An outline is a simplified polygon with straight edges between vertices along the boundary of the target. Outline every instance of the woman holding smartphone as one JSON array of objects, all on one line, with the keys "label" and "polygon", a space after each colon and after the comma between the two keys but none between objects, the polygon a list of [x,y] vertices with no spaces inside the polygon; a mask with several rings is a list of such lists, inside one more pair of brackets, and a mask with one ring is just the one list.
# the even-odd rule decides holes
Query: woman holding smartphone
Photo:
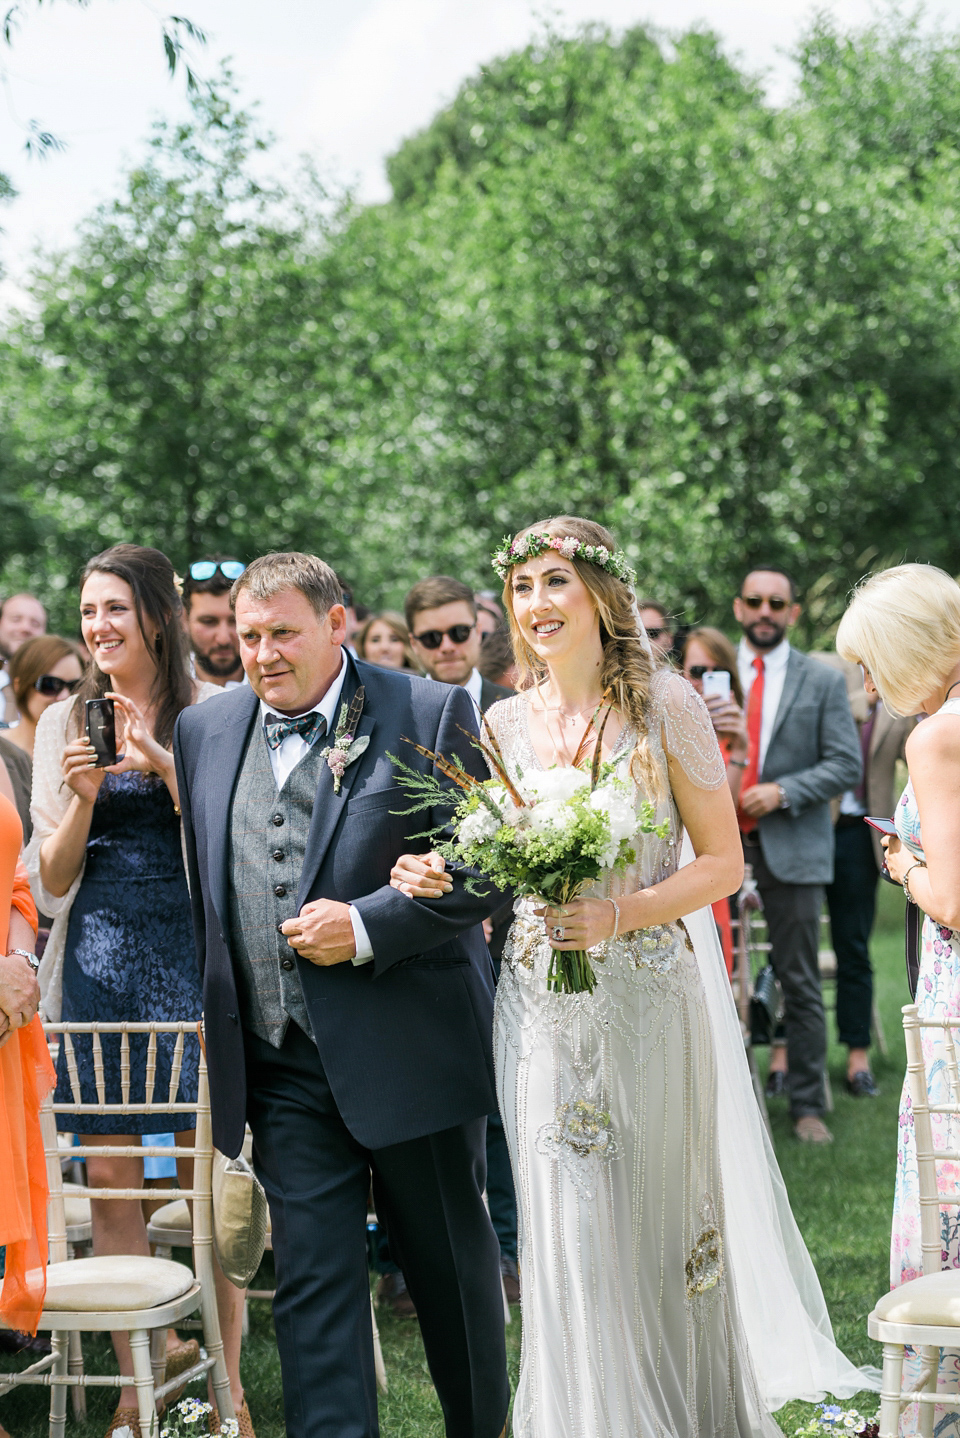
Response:
[{"label": "woman holding smartphone", "polygon": [[[184,707],[222,691],[190,679],[175,574],[168,558],[155,549],[121,543],[90,560],[83,573],[80,600],[81,630],[93,664],[73,703],[52,706],[39,720],[35,751],[33,801],[34,833],[25,858],[40,907],[55,918],[40,972],[45,1016],[83,1022],[200,1020],[202,1000],[181,846],[178,791],[172,752],[173,725]],[[95,1253],[145,1254],[149,1251],[140,1203],[91,1204]],[[217,1275],[220,1320],[241,1431],[253,1432],[242,1399],[238,1368],[243,1294]],[[122,1148],[170,1125],[165,1115],[88,1116],[83,1141]],[[143,1160],[132,1157],[87,1159],[91,1187],[140,1187]],[[104,1036],[102,1046],[107,1103],[121,1102],[120,1036]],[[78,1035],[73,1046],[84,1099],[97,1102],[92,1044]],[[187,1040],[179,1088],[184,1103],[196,1098],[199,1056],[197,1040]],[[166,1374],[171,1376],[197,1359],[197,1343],[181,1344],[171,1333]],[[136,1424],[137,1398],[132,1387],[123,1389],[109,1432]],[[165,1093],[173,1056],[173,1035],[162,1035],[157,1044],[156,1086]],[[132,1372],[127,1336],[113,1335],[121,1373]],[[98,746],[110,743],[111,704],[116,717],[116,763]],[[57,1090],[69,1095],[65,1055],[61,1050]],[[131,1048],[146,1043],[146,1036],[132,1036]],[[131,1088],[132,1102],[145,1097]]]},{"label": "woman holding smartphone", "polygon": [[[907,564],[878,573],[859,586],[837,632],[836,648],[842,657],[863,666],[865,687],[895,716],[928,715],[909,735],[904,746],[910,779],[894,813],[895,835],[882,838],[888,872],[924,914],[916,1001],[922,1018],[960,1017],[960,587],[949,575],[931,565]],[[891,1287],[922,1275],[918,1173],[912,1108],[905,1082],[900,1108],[898,1157],[891,1242]],[[936,1432],[956,1433],[960,1404],[960,1352],[945,1350],[941,1355],[939,1381],[940,1392],[957,1396],[936,1409]],[[953,1060],[945,1034],[925,1029],[922,1042],[930,1080],[930,1102],[935,1105],[949,1100],[949,1084],[943,1077]],[[948,1116],[932,1115],[937,1147],[960,1149],[960,1125]],[[960,1227],[952,1221],[943,1229],[943,1268],[960,1268]],[[941,1183],[950,1190],[960,1182],[960,1163],[949,1161],[937,1165]],[[919,1355],[904,1367],[904,1389],[917,1388]],[[910,1408],[904,1415],[902,1432],[916,1432],[916,1411]],[[949,1412],[954,1422],[940,1425]]]},{"label": "woman holding smartphone", "polygon": [[[738,803],[747,759],[747,732],[743,704],[743,692],[738,673],[736,650],[722,632],[711,627],[703,626],[690,631],[683,642],[681,665],[684,675],[704,700],[724,759],[727,781],[734,803]],[[725,898],[714,902],[712,908],[719,932],[727,971],[732,977],[734,958],[730,900]]]}]

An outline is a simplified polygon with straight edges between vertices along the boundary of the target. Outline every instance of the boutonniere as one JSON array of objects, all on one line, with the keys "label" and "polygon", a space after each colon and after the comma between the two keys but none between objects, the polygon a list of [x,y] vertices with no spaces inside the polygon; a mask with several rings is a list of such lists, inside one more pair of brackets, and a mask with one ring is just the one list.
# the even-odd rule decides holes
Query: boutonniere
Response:
[{"label": "boutonniere", "polygon": [[345,769],[365,752],[370,742],[370,735],[356,736],[356,729],[363,711],[365,694],[362,684],[357,690],[349,707],[345,701],[342,705],[332,744],[321,751],[321,757],[325,759],[334,777],[334,793],[339,794]]}]

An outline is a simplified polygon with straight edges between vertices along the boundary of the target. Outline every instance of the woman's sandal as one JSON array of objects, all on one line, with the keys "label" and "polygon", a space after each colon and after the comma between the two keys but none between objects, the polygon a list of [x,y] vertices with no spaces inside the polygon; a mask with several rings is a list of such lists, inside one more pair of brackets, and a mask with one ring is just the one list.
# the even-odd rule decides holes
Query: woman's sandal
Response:
[{"label": "woman's sandal", "polygon": [[[256,1438],[254,1429],[246,1398],[245,1397],[237,1414],[237,1419],[239,1434],[239,1438]],[[210,1435],[219,1435],[221,1430],[219,1413],[215,1405],[208,1418],[209,1429]]]},{"label": "woman's sandal", "polygon": [[[181,1340],[175,1348],[167,1348],[165,1374],[165,1382],[177,1377],[181,1373],[186,1371],[200,1360],[200,1348],[198,1340]],[[187,1385],[186,1384],[168,1396],[165,1402],[165,1408],[173,1407],[182,1396]]]},{"label": "woman's sandal", "polygon": [[114,1434],[119,1434],[121,1430],[128,1429],[133,1438],[140,1438],[140,1427],[139,1410],[135,1407],[122,1407],[118,1406],[113,1415],[103,1438],[113,1438]]}]

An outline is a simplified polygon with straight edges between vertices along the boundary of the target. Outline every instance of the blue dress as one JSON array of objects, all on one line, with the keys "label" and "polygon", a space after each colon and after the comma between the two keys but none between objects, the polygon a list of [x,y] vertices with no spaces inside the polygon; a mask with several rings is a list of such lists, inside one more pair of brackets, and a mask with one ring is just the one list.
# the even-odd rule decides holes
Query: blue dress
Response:
[{"label": "blue dress", "polygon": [[[87,846],[85,871],[70,913],[64,953],[62,1020],[88,1022],[198,1021],[202,1013],[202,996],[181,847],[180,826],[168,789],[161,779],[132,772],[106,776],[96,799]],[[93,1134],[131,1134],[170,1131],[171,1115],[66,1115],[58,1115],[59,1128]],[[121,1103],[120,1035],[102,1036],[106,1102]],[[83,1102],[97,1103],[92,1041],[84,1034],[73,1038]],[[199,1057],[198,1039],[186,1037],[177,1101],[196,1100]],[[176,1036],[158,1036],[156,1078],[152,1097],[166,1102]],[[143,1072],[147,1036],[131,1035],[131,1103],[145,1102]],[[72,1101],[63,1047],[58,1060],[57,1101]],[[178,1115],[177,1128],[195,1127],[193,1115]]]}]

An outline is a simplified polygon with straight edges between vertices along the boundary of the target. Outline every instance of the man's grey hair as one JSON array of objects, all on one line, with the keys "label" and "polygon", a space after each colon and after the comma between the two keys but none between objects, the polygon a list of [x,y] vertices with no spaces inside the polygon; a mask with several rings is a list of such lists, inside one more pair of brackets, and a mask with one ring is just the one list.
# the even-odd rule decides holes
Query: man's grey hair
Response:
[{"label": "man's grey hair", "polygon": [[238,597],[245,592],[254,600],[267,600],[288,589],[297,589],[305,596],[319,617],[323,618],[334,605],[342,603],[341,585],[333,569],[317,556],[294,551],[269,553],[254,560],[234,583],[230,593],[231,608],[235,611]]}]

